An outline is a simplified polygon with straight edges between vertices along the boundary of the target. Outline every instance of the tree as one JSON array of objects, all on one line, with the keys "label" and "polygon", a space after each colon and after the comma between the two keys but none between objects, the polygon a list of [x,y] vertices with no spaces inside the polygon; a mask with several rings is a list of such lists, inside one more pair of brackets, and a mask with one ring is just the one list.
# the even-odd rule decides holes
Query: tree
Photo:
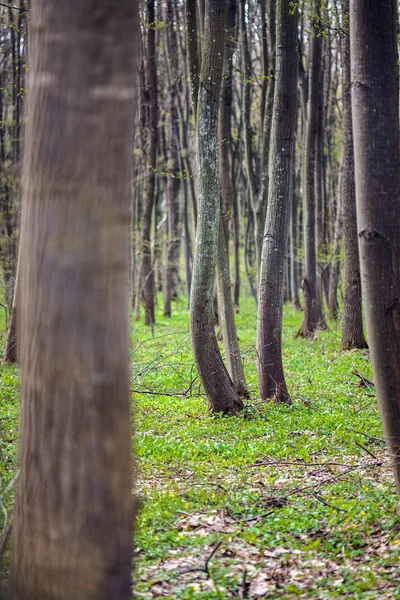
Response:
[{"label": "tree", "polygon": [[288,0],[277,0],[277,32],[275,84],[269,165],[269,187],[267,211],[262,250],[259,286],[259,295],[257,341],[257,364],[261,399],[272,398],[276,401],[291,403],[285,380],[282,361],[282,324],[286,257],[288,246],[294,161],[294,138],[296,119],[297,65],[298,67],[297,44],[297,15],[292,13],[292,3]]},{"label": "tree", "polygon": [[167,0],[166,6],[167,34],[169,89],[169,98],[168,115],[169,123],[168,156],[168,174],[166,190],[167,216],[167,242],[166,246],[163,288],[164,292],[164,317],[171,317],[171,301],[173,296],[174,286],[173,278],[176,278],[180,234],[178,225],[180,209],[179,204],[179,197],[180,179],[178,175],[180,168],[180,161],[178,152],[179,140],[177,95],[178,91],[178,68],[177,37],[174,28],[172,0]]},{"label": "tree", "polygon": [[130,0],[94,2],[90,0],[33,0],[30,27],[30,91],[25,159],[19,293],[21,326],[22,409],[20,479],[13,528],[10,597],[14,600],[98,600],[131,598],[132,502],[132,477],[127,314],[127,249],[130,195],[138,6]]},{"label": "tree", "polygon": [[220,218],[220,196],[218,146],[218,113],[223,61],[225,9],[225,0],[205,0],[205,27],[203,55],[197,103],[197,130],[196,137],[197,147],[199,196],[195,254],[193,264],[193,275],[190,302],[190,319],[192,343],[196,365],[212,411],[226,413],[236,413],[243,408],[243,404],[223,363],[216,339],[214,327],[213,299]]},{"label": "tree", "polygon": [[141,292],[138,296],[138,303],[142,299],[145,311],[145,323],[153,326],[155,322],[154,289],[154,271],[152,263],[151,242],[151,226],[154,205],[156,182],[157,149],[158,107],[156,50],[155,37],[155,0],[147,0],[147,80],[149,103],[149,118],[148,123],[149,141],[144,188],[144,196],[142,222],[141,245],[141,263],[139,273],[139,284]]},{"label": "tree", "polygon": [[341,36],[342,48],[342,120],[343,148],[341,189],[342,199],[344,244],[345,248],[343,317],[342,324],[342,347],[346,349],[367,347],[363,327],[361,289],[360,263],[358,245],[354,170],[354,156],[351,106],[350,41],[348,28],[349,8],[349,0],[342,0],[342,11],[344,23],[346,30]]},{"label": "tree", "polygon": [[305,337],[311,337],[324,323],[321,293],[317,279],[316,230],[316,187],[315,182],[318,121],[318,101],[321,64],[321,54],[322,40],[316,29],[320,22],[321,10],[321,0],[313,0],[313,17],[314,29],[311,34],[310,45],[309,74],[309,85],[306,132],[304,198],[304,244],[305,274],[303,283],[304,297],[304,316],[302,325],[298,334]]},{"label": "tree", "polygon": [[398,258],[400,251],[400,214],[399,210],[400,192],[400,147],[396,26],[397,20],[397,0],[350,0],[350,26],[352,101],[358,234],[361,263],[362,288],[365,307],[367,330],[375,384],[385,434],[392,461],[397,487],[400,493],[400,277]]}]

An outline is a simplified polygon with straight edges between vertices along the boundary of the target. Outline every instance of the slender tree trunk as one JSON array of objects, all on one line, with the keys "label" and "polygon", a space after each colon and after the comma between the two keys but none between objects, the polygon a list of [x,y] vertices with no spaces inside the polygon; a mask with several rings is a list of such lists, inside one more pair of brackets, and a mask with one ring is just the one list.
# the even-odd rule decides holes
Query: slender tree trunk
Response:
[{"label": "slender tree trunk", "polygon": [[337,320],[339,316],[339,305],[337,295],[340,273],[340,257],[343,223],[342,198],[341,183],[337,204],[335,224],[334,231],[334,235],[330,275],[328,304],[329,314],[332,319]]},{"label": "slender tree trunk", "polygon": [[237,335],[231,291],[228,256],[224,234],[224,229],[221,218],[220,222],[218,246],[217,268],[216,273],[218,294],[219,322],[224,344],[227,369],[234,385],[239,395],[244,396],[249,395],[244,372]]},{"label": "slender tree trunk", "polygon": [[292,185],[292,173],[294,165],[294,139],[296,115],[297,65],[297,15],[292,13],[291,0],[277,0],[277,39],[276,76],[269,170],[269,193],[260,271],[257,340],[257,364],[260,395],[262,399],[271,398],[278,402],[292,403],[286,386],[282,361],[282,325],[286,258],[289,232]]},{"label": "slender tree trunk", "polygon": [[[317,279],[316,232],[316,196],[315,181],[316,159],[316,136],[318,124],[318,115],[317,111],[319,75],[321,68],[321,47],[322,41],[315,29],[311,35],[310,46],[308,109],[306,131],[304,199],[304,239],[305,261],[305,275],[303,283],[304,299],[304,315],[303,322],[298,335],[306,337],[312,337],[318,329],[324,325],[324,318],[322,308],[322,301]],[[315,0],[313,5],[316,24],[318,24],[321,11],[321,0]]]},{"label": "slender tree trunk", "polygon": [[208,398],[210,409],[215,412],[229,413],[234,414],[243,408],[243,404],[222,361],[214,331],[213,299],[220,215],[220,195],[218,153],[218,113],[223,61],[225,0],[206,0],[205,9],[205,30],[202,68],[199,88],[197,126],[198,183],[199,189],[198,224],[197,228],[190,307],[190,320],[193,351],[200,378]]},{"label": "slender tree trunk", "polygon": [[225,55],[225,69],[226,75],[223,80],[220,101],[219,132],[219,149],[221,192],[221,200],[222,216],[224,231],[224,236],[228,251],[229,253],[229,224],[233,209],[233,185],[231,163],[231,150],[232,146],[231,131],[231,126],[233,95],[233,61],[232,61],[235,45],[236,0],[229,0],[227,4],[226,16]]},{"label": "slender tree trunk", "polygon": [[[299,175],[295,171],[296,158],[293,158],[292,178],[291,207],[291,227],[290,246],[291,274],[292,303],[295,310],[300,310],[301,308],[299,293],[299,279],[298,256],[299,232]],[[293,151],[295,153],[295,145]]]},{"label": "slender tree trunk", "polygon": [[[367,347],[363,327],[360,266],[358,245],[354,166],[353,132],[352,127],[350,62],[350,42],[348,28],[342,35],[342,120],[343,142],[343,167],[341,187],[342,191],[343,221],[344,244],[345,248],[344,293],[342,331],[342,347],[346,349]],[[343,19],[346,24],[349,12],[349,0],[342,0],[342,8]]]},{"label": "slender tree trunk", "polygon": [[174,29],[172,0],[167,0],[167,9],[166,20],[170,24],[166,32],[167,36],[169,79],[169,94],[168,99],[169,109],[168,113],[169,123],[168,160],[168,172],[166,192],[167,216],[167,242],[165,256],[164,279],[163,283],[164,295],[164,317],[171,317],[171,303],[174,285],[174,274],[177,269],[179,234],[180,209],[179,202],[180,179],[178,174],[180,170],[180,161],[178,148],[179,142],[178,117],[177,94],[178,68],[177,41]]},{"label": "slender tree trunk", "polygon": [[19,358],[18,355],[18,326],[17,315],[18,293],[18,285],[20,266],[20,260],[18,257],[18,262],[15,281],[13,301],[9,319],[9,323],[3,357],[4,362],[8,364],[13,364],[17,362]]},{"label": "slender tree trunk", "polygon": [[127,600],[131,598],[132,508],[132,477],[127,314],[127,258],[132,145],[132,128],[136,61],[135,52],[139,20],[137,4],[131,0],[105,1],[95,7],[90,0],[33,0],[30,26],[31,52],[28,119],[21,241],[20,289],[22,394],[21,445],[19,489],[12,531],[12,563],[9,593],[12,600]]},{"label": "slender tree trunk", "polygon": [[400,149],[396,26],[397,20],[397,0],[351,0],[350,7],[351,79],[358,233],[361,262],[362,283],[368,336],[376,391],[388,447],[391,455],[397,487],[400,493],[400,274],[398,258],[400,254],[400,214],[399,210],[400,192]]},{"label": "slender tree trunk", "polygon": [[155,321],[154,286],[154,270],[152,262],[151,241],[151,224],[155,198],[156,176],[157,150],[158,106],[156,53],[155,36],[155,13],[154,0],[147,0],[147,68],[150,106],[149,124],[150,136],[144,186],[144,202],[142,220],[141,253],[141,263],[139,279],[142,299],[145,311],[145,325],[154,325]]},{"label": "slender tree trunk", "polygon": [[199,86],[200,68],[199,46],[198,39],[197,7],[197,0],[185,0],[186,39],[186,45],[188,56],[188,60],[190,80],[190,87],[192,103],[192,106],[195,122],[197,118],[197,107]]}]

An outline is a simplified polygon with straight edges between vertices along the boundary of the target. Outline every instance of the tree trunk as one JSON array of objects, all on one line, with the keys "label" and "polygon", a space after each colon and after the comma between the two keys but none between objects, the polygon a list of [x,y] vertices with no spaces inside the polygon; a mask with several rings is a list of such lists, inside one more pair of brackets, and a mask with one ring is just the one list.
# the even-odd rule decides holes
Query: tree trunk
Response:
[{"label": "tree trunk", "polygon": [[271,398],[278,402],[292,403],[286,386],[282,361],[282,326],[286,257],[288,245],[292,184],[292,173],[294,165],[294,139],[296,115],[297,65],[297,15],[292,13],[290,0],[277,0],[277,38],[276,73],[269,171],[269,193],[260,271],[257,340],[257,363],[260,395],[262,399]]},{"label": "tree trunk", "polygon": [[[295,310],[300,310],[301,308],[299,293],[299,277],[298,256],[299,234],[299,184],[300,174],[295,172],[296,170],[295,166],[296,162],[294,157],[293,160],[292,176],[291,209],[291,230],[290,245],[291,273],[292,303]],[[293,151],[295,153],[295,145]]]},{"label": "tree trunk", "polygon": [[[297,335],[305,337],[312,337],[318,329],[324,325],[324,318],[322,308],[322,300],[317,279],[316,234],[316,196],[315,181],[316,159],[316,137],[318,125],[318,93],[319,75],[321,68],[321,47],[322,41],[316,30],[311,33],[310,48],[308,110],[306,130],[304,201],[304,239],[305,261],[305,275],[303,283],[304,299],[304,314],[303,323]],[[318,25],[321,11],[321,0],[313,0],[315,24]]]},{"label": "tree trunk", "polygon": [[199,194],[198,219],[190,307],[190,320],[193,351],[199,375],[209,401],[210,409],[215,412],[230,413],[234,414],[243,408],[243,404],[222,361],[214,331],[213,297],[220,215],[220,195],[218,153],[218,139],[217,135],[219,99],[223,62],[225,0],[206,0],[205,9],[205,31],[203,57],[198,100],[197,135],[198,178]]},{"label": "tree trunk", "polygon": [[220,220],[216,277],[217,281],[219,316],[219,323],[224,344],[226,361],[228,371],[234,385],[239,395],[247,397],[249,394],[246,382],[240,351],[237,334],[232,298],[229,271],[228,255],[224,235],[224,229],[221,218]]},{"label": "tree trunk", "polygon": [[180,161],[178,148],[179,142],[178,117],[177,94],[178,68],[177,41],[174,29],[172,0],[167,0],[167,8],[166,21],[171,24],[166,30],[167,40],[169,74],[168,117],[169,121],[168,152],[168,171],[166,191],[167,219],[167,242],[166,247],[163,288],[164,292],[164,317],[171,317],[171,303],[174,285],[174,273],[177,269],[179,238],[179,215]]},{"label": "tree trunk", "polygon": [[339,307],[337,295],[340,273],[340,255],[342,235],[343,224],[342,197],[341,186],[340,184],[339,197],[337,203],[333,245],[331,267],[331,271],[329,285],[329,291],[328,304],[329,314],[332,319],[337,320],[339,316]]},{"label": "tree trunk", "polygon": [[400,493],[400,274],[398,258],[400,253],[400,214],[399,210],[400,192],[400,147],[396,24],[397,20],[397,0],[350,0],[350,23],[352,102],[357,210],[357,219],[363,291],[367,328],[375,385],[387,443],[391,455],[397,487]]},{"label": "tree trunk", "polygon": [[18,261],[15,280],[13,301],[10,313],[9,323],[3,357],[3,361],[8,364],[13,364],[18,362],[18,329],[17,313],[18,285],[20,265],[20,261],[18,257]]},{"label": "tree trunk", "polygon": [[141,263],[139,279],[142,299],[145,311],[145,325],[154,325],[155,321],[154,286],[154,271],[152,262],[151,241],[151,226],[155,195],[156,179],[157,145],[158,108],[156,51],[155,38],[155,15],[154,0],[147,0],[147,66],[150,108],[149,123],[149,146],[144,185],[144,201],[142,221],[141,252]]},{"label": "tree trunk", "polygon": [[[350,42],[348,29],[345,25],[347,30],[341,36],[342,52],[342,125],[343,139],[342,180],[341,184],[342,194],[343,228],[345,253],[343,318],[342,325],[342,348],[346,349],[367,347],[363,327],[360,264],[358,245],[355,189],[353,136],[352,125],[351,98],[350,57]],[[349,8],[349,0],[342,0],[342,7],[343,21],[347,23]]]},{"label": "tree trunk", "polygon": [[127,314],[127,267],[134,93],[136,61],[134,41],[138,40],[138,5],[130,0],[107,0],[95,6],[90,0],[35,0],[32,7],[30,28],[31,51],[29,101],[21,241],[20,289],[22,396],[21,457],[18,495],[12,530],[12,560],[10,588],[11,600],[127,600],[131,598],[132,516],[132,477]]},{"label": "tree trunk", "polygon": [[229,0],[226,12],[225,59],[225,65],[226,75],[223,80],[220,101],[219,132],[219,149],[221,192],[221,200],[222,216],[224,231],[224,236],[227,247],[229,261],[229,224],[233,210],[233,185],[231,163],[231,150],[232,146],[231,131],[232,106],[233,98],[233,56],[235,44],[236,4],[236,0]]}]

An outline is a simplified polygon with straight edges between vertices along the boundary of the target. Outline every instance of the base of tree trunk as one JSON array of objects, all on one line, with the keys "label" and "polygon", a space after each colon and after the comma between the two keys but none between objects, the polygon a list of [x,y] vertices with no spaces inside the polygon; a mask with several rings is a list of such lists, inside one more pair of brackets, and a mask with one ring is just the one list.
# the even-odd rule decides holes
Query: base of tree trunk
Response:
[{"label": "base of tree trunk", "polygon": [[368,349],[368,344],[364,337],[362,340],[358,340],[350,338],[349,338],[342,341],[342,347],[341,345],[342,350],[363,349]]}]

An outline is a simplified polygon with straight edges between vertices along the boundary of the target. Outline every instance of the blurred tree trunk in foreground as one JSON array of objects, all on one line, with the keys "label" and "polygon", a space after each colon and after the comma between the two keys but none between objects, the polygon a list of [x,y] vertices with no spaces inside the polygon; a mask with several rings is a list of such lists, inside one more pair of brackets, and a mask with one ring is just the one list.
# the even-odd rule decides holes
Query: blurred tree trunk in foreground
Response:
[{"label": "blurred tree trunk in foreground", "polygon": [[127,262],[136,59],[139,17],[137,3],[131,0],[93,2],[89,0],[33,0],[30,27],[31,54],[28,121],[25,160],[19,294],[21,326],[22,404],[21,450],[19,488],[13,524],[10,593],[12,600],[126,600],[131,599],[132,503],[132,477],[127,314]]}]

